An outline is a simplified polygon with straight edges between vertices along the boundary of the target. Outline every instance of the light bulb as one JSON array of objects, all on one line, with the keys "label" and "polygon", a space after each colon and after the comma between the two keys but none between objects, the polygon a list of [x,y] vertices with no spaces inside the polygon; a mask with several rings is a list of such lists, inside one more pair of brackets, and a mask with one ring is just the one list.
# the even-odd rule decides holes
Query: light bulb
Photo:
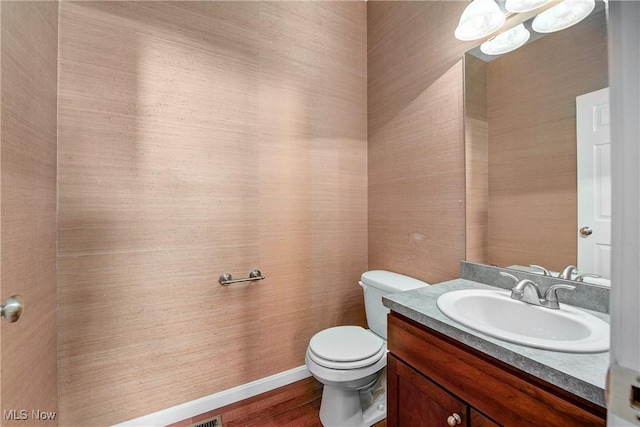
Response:
[{"label": "light bulb", "polygon": [[564,1],[540,14],[534,20],[532,24],[533,30],[540,33],[549,33],[562,30],[572,26],[583,20],[592,12],[595,7],[595,0],[564,0]]},{"label": "light bulb", "polygon": [[487,36],[500,28],[504,23],[506,19],[505,15],[500,9],[494,0],[473,0],[465,9],[461,17],[458,25],[455,31],[456,38],[463,41],[475,40]]},{"label": "light bulb", "polygon": [[506,0],[505,7],[509,12],[516,13],[522,13],[531,11],[536,9],[547,3],[552,0]]},{"label": "light bulb", "polygon": [[514,50],[520,47],[526,43],[530,37],[530,33],[524,26],[524,24],[520,24],[515,27],[481,44],[480,49],[483,53],[490,55],[500,55]]}]

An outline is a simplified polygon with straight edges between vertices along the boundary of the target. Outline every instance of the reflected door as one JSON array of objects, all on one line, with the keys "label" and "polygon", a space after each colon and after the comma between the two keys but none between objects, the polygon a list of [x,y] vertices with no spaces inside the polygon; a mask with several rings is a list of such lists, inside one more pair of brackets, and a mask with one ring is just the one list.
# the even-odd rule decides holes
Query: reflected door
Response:
[{"label": "reflected door", "polygon": [[610,142],[609,88],[604,89],[576,97],[577,141],[578,181],[578,268],[581,273],[595,273],[606,279],[610,278],[611,226],[611,175]]}]

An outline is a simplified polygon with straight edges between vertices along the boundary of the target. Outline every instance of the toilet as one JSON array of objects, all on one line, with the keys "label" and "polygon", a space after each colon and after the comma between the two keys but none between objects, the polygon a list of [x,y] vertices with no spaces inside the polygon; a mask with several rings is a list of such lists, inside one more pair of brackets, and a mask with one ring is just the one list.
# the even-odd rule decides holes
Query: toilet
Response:
[{"label": "toilet", "polygon": [[320,411],[320,419],[324,427],[370,426],[386,417],[386,387],[385,369],[387,359],[386,352],[387,315],[389,311],[382,303],[382,296],[412,290],[429,284],[413,278],[396,273],[380,270],[372,270],[362,274],[359,284],[363,289],[368,330],[358,326],[337,326],[320,331],[311,338],[305,357],[306,366],[314,377],[324,385]]}]

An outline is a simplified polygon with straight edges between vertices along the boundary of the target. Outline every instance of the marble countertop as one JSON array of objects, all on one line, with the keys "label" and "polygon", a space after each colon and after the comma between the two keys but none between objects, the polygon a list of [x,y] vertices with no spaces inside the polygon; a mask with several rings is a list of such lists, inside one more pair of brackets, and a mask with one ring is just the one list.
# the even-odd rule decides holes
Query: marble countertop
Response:
[{"label": "marble countertop", "polygon": [[[579,354],[549,351],[527,347],[497,339],[468,328],[448,318],[437,308],[436,301],[439,296],[450,291],[465,289],[498,289],[488,285],[464,279],[457,279],[402,293],[383,296],[383,304],[393,311],[469,346],[494,358],[535,376],[596,404],[606,408],[604,393],[606,374],[609,364],[609,353]],[[609,323],[609,315],[594,311],[582,309],[587,312]]]}]

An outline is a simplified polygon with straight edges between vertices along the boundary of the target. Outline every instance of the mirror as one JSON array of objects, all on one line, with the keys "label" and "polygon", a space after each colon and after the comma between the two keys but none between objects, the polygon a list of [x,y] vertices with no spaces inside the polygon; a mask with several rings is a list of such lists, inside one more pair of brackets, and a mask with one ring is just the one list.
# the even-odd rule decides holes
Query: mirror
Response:
[{"label": "mirror", "polygon": [[[498,57],[486,57],[477,48],[465,54],[465,152],[466,174],[466,257],[468,261],[513,268],[535,264],[556,272],[571,264],[580,266],[580,273],[594,272],[594,265],[583,262],[579,265],[578,254],[579,229],[587,224],[578,224],[578,185],[576,113],[576,97],[606,88],[608,84],[607,37],[605,5],[598,1],[599,5],[591,15],[573,27],[535,39],[532,31],[532,39],[524,46]],[[606,268],[608,254],[603,250],[599,262]],[[584,280],[607,285],[604,281]]]}]

